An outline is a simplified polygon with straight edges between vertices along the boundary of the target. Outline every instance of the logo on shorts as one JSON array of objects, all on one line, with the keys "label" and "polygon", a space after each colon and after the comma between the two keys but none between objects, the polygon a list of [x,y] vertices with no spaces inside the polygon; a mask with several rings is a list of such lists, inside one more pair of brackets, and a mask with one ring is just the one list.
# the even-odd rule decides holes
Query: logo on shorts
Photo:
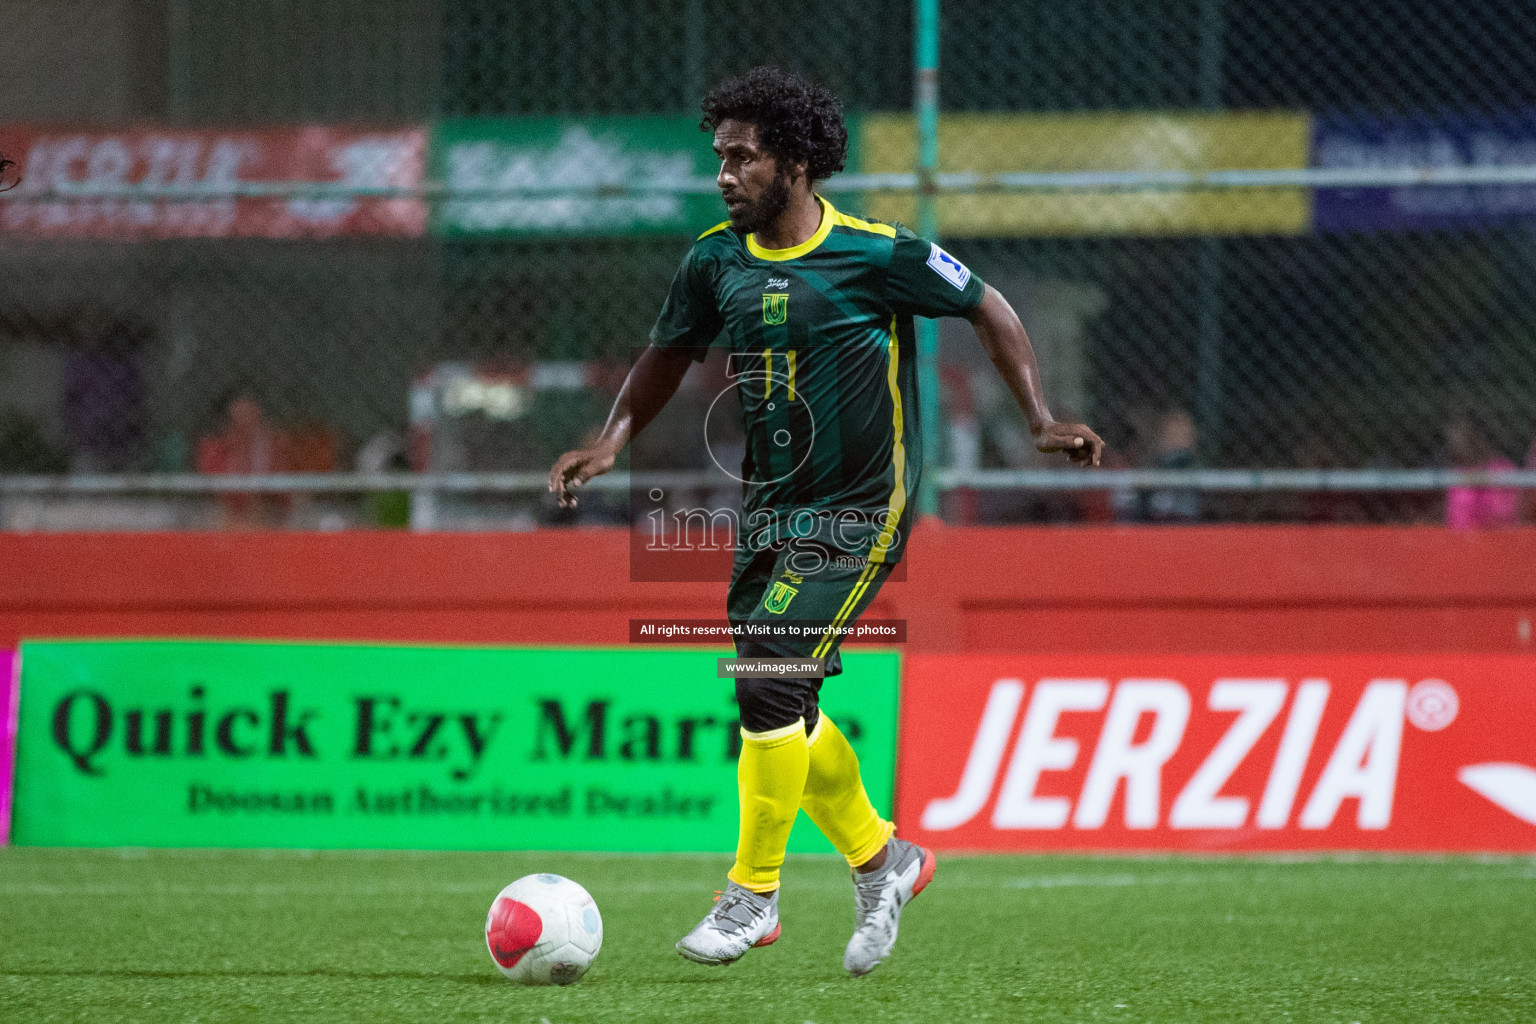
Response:
[{"label": "logo on shorts", "polygon": [[791,570],[786,570],[782,575],[783,578],[788,580],[793,583],[798,584],[803,583],[803,577],[802,575]]},{"label": "logo on shorts", "polygon": [[789,296],[787,293],[763,293],[763,323],[771,325],[781,325],[787,321],[787,304]]},{"label": "logo on shorts", "polygon": [[798,590],[781,581],[775,581],[772,585],[764,600],[764,607],[769,613],[780,614],[786,610]]},{"label": "logo on shorts", "polygon": [[968,268],[942,249],[937,244],[933,244],[926,264],[957,289],[963,290],[970,279],[971,273]]}]

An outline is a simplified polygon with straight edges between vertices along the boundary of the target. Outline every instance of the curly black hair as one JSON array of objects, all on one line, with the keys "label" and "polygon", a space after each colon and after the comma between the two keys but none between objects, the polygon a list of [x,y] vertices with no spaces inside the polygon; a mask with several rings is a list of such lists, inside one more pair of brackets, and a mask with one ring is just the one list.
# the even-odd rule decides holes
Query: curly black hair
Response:
[{"label": "curly black hair", "polygon": [[711,133],[725,120],[737,120],[755,125],[762,145],[777,158],[792,162],[805,161],[810,182],[820,182],[845,168],[848,140],[841,104],[832,91],[776,67],[760,66],[716,86],[702,101],[703,118],[699,127]]}]

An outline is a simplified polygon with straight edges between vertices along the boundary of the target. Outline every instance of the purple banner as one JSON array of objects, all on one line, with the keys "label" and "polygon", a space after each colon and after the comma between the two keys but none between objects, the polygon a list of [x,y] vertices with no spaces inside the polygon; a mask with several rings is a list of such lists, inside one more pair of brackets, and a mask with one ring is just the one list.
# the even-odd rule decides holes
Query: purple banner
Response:
[{"label": "purple banner", "polygon": [[19,686],[19,659],[14,652],[0,650],[0,847],[8,844],[10,831],[13,770]]},{"label": "purple banner", "polygon": [[[1445,115],[1391,118],[1332,115],[1319,116],[1314,121],[1313,165],[1319,168],[1360,170],[1521,166],[1536,164],[1536,111],[1518,111],[1474,116]],[[1359,188],[1318,188],[1313,199],[1316,231],[1333,232],[1459,228],[1536,219],[1536,184],[1504,185],[1439,185]]]}]

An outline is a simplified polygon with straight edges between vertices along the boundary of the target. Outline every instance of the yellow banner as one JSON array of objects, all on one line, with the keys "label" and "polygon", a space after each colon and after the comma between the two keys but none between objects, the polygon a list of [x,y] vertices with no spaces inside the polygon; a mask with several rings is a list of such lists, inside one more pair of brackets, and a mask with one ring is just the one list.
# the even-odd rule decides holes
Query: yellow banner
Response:
[{"label": "yellow banner", "polygon": [[[1310,117],[1304,112],[1225,113],[945,114],[939,122],[940,172],[1179,171],[1306,168],[1309,159]],[[1246,188],[1200,189],[1145,188],[964,194],[939,198],[940,232],[950,237],[1095,235],[1300,234],[1310,230],[1311,191],[1301,188]],[[878,114],[865,117],[862,124],[863,171],[876,173],[911,171],[917,162],[914,123],[909,114]],[[915,198],[908,194],[871,194],[867,214],[877,219],[915,222]]]}]

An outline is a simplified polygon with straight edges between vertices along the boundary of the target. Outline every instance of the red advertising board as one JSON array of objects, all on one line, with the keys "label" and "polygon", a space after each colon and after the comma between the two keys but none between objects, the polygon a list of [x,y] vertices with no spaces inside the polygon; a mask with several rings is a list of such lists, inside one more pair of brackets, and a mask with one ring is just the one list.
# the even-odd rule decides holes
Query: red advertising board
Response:
[{"label": "red advertising board", "polygon": [[[319,126],[252,130],[138,128],[124,131],[0,126],[0,151],[20,164],[21,184],[0,201],[0,234],[44,238],[101,238],[118,239],[250,237],[289,238],[352,235],[416,236],[425,232],[427,206],[419,195],[393,195],[418,188],[423,180],[428,134],[420,127],[377,131]],[[328,194],[292,186],[342,186]],[[347,190],[373,191],[384,195],[351,195]]]},{"label": "red advertising board", "polygon": [[914,655],[905,658],[898,767],[898,818],[903,836],[943,850],[1398,851],[1536,851],[1536,659],[1517,656],[1295,655],[1258,657],[1207,655]]}]

